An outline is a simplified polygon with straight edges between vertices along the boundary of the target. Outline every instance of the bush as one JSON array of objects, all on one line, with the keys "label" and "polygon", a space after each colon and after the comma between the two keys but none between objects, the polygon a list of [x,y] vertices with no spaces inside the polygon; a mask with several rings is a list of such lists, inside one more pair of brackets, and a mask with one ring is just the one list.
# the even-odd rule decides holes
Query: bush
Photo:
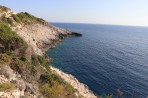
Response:
[{"label": "bush", "polygon": [[64,89],[62,85],[59,85],[57,82],[56,86],[52,87],[48,86],[50,85],[46,83],[47,84],[42,85],[40,88],[40,90],[44,96],[47,96],[44,98],[63,98],[64,94]]},{"label": "bush", "polygon": [[7,17],[6,19],[5,14],[1,16],[0,20],[5,23],[9,23],[7,21]]},{"label": "bush", "polygon": [[38,60],[37,55],[33,54],[31,57],[31,61],[34,66],[38,66],[39,65],[39,61]]},{"label": "bush", "polygon": [[28,81],[31,81],[31,79],[38,77],[36,76],[38,69],[39,71],[38,67],[36,67],[29,62],[28,60],[16,57],[14,58],[13,58],[11,63],[10,66],[15,72],[17,72],[22,75],[23,78]]},{"label": "bush", "polygon": [[0,37],[1,41],[2,39],[6,41],[12,41],[10,40],[18,42],[24,45],[25,43],[26,45],[26,43],[22,38],[18,36],[16,32],[12,31],[10,27],[9,27],[5,24],[4,23],[0,23]]},{"label": "bush", "polygon": [[70,84],[66,83],[65,86],[65,90],[66,90],[68,95],[73,94],[74,94],[75,90],[76,91]]},{"label": "bush", "polygon": [[0,23],[0,44],[1,44],[5,47],[5,51],[14,51],[15,49],[19,49],[20,51],[18,52],[25,52],[25,50],[26,50],[28,46],[26,42],[25,43],[24,39],[17,35],[17,33],[11,30],[12,29],[5,24],[4,23]]},{"label": "bush", "polygon": [[1,15],[0,21],[4,23],[9,25],[14,26],[13,19],[5,17],[5,13],[2,17]]},{"label": "bush", "polygon": [[11,57],[6,54],[0,54],[0,64],[9,64],[11,60]]},{"label": "bush", "polygon": [[14,58],[13,57],[12,62],[10,66],[14,71],[20,73],[18,74],[22,74],[26,68],[26,64],[27,66],[26,62],[19,60],[19,58]]},{"label": "bush", "polygon": [[10,82],[6,82],[4,83],[0,83],[0,91],[3,92],[8,92],[16,89],[16,84]]},{"label": "bush", "polygon": [[37,56],[40,63],[41,64],[43,64],[45,60],[44,57],[43,57],[39,55]]},{"label": "bush", "polygon": [[12,16],[14,20],[18,23],[22,22],[21,21],[18,16],[13,14]]},{"label": "bush", "polygon": [[6,11],[10,10],[10,9],[4,6],[1,6],[0,4],[0,12],[3,11],[1,12]]},{"label": "bush", "polygon": [[31,75],[35,76],[37,74],[37,70],[36,70],[35,66],[31,66]]},{"label": "bush", "polygon": [[26,62],[28,62],[28,59],[24,56],[23,56],[19,58],[21,59],[19,60]]},{"label": "bush", "polygon": [[57,75],[49,73],[44,73],[46,74],[42,74],[40,77],[40,80],[42,85],[40,86],[40,90],[43,95],[47,97],[45,98],[60,98],[58,97],[67,98],[74,98],[75,94],[75,89],[70,85],[64,82],[64,80],[57,76]]},{"label": "bush", "polygon": [[14,26],[13,20],[9,18],[7,18],[8,25],[9,24],[12,26]]},{"label": "bush", "polygon": [[37,23],[44,24],[46,23],[43,19],[35,17],[35,16],[28,14],[30,13],[24,12],[20,12],[22,13],[18,13],[16,16],[17,18],[18,16],[18,18],[22,23],[29,24]]},{"label": "bush", "polygon": [[53,81],[56,81],[60,84],[64,84],[64,80],[58,76],[54,74],[49,73],[45,72],[47,73],[42,74],[40,77],[41,82],[45,83],[49,83],[51,86],[55,84],[52,84]]},{"label": "bush", "polygon": [[41,65],[45,67],[48,67],[49,65],[49,63],[43,56],[37,55],[38,60]]}]

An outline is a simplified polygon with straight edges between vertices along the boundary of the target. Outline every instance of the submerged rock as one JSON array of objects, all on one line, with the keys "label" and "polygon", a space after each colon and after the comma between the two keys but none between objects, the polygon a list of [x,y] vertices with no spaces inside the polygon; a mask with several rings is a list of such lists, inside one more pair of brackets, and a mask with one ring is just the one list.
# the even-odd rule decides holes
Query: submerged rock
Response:
[{"label": "submerged rock", "polygon": [[72,32],[73,35],[78,36],[82,36],[82,34],[76,32]]}]

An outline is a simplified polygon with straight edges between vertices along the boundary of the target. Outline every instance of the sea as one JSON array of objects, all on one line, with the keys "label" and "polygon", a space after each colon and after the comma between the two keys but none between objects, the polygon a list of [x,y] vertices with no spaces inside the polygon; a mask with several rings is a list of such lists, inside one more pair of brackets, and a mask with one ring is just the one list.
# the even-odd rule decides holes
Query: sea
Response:
[{"label": "sea", "polygon": [[121,89],[123,93],[123,98],[146,98],[148,95],[148,27],[128,26],[109,25],[93,24],[87,24],[67,23],[51,23],[55,26],[65,29],[80,33],[82,34],[82,37],[76,37],[66,38],[59,44],[53,49],[49,50],[45,53],[53,58],[51,64],[55,67],[65,72],[66,73],[71,74],[77,78],[81,82],[87,85],[91,91],[93,91],[96,95],[100,96],[113,95],[113,98],[118,98],[118,94],[117,89]]}]

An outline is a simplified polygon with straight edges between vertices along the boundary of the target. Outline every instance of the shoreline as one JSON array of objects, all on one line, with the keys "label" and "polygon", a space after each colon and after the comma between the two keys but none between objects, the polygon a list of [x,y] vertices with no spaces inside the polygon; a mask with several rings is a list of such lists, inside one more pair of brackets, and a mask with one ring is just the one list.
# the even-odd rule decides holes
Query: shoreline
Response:
[{"label": "shoreline", "polygon": [[[79,95],[83,98],[99,98],[90,90],[89,90],[88,86],[85,84],[80,82],[77,78],[70,74],[68,74],[57,68],[53,66],[52,67],[52,63],[50,67],[53,73],[58,75],[59,76],[72,86],[72,87],[78,91],[79,92],[75,94],[78,96]],[[65,38],[76,37],[80,37],[75,35],[69,35],[71,36],[68,35],[63,38],[59,40],[61,41],[57,40],[55,43],[54,42],[52,46],[54,47],[46,48],[47,49],[50,51],[50,49],[54,49],[56,46],[56,45],[61,43],[63,41],[61,40]],[[46,56],[45,55],[52,59],[51,57],[45,54],[42,55]],[[82,36],[81,33],[80,35]],[[79,34],[78,32],[77,34]]]},{"label": "shoreline", "polygon": [[[53,26],[49,24],[48,26],[37,24],[31,24],[33,25],[28,25],[20,26],[17,31],[14,27],[14,30],[16,30],[17,34],[24,38],[28,44],[32,47],[32,49],[36,54],[41,55],[47,57],[46,52],[46,51],[50,49],[54,49],[56,46],[58,44],[62,42],[62,39],[70,37],[78,37],[83,35],[75,32],[72,32],[68,30],[66,30]],[[71,84],[73,88],[74,88],[79,92],[75,95],[79,95],[83,97],[81,98],[97,98],[93,92],[89,90],[89,89],[85,84],[81,83],[73,76],[69,74],[67,74],[56,68],[51,67],[51,70],[57,74],[64,79],[67,83]],[[49,56],[48,56],[49,58],[51,57]]]},{"label": "shoreline", "polygon": [[[59,76],[72,86],[72,87],[78,91],[76,94],[78,97],[78,95],[82,97],[83,98],[99,98],[92,92],[94,91],[89,90],[88,86],[85,84],[80,82],[77,78],[70,74],[68,74],[57,68],[53,66],[52,67],[52,63],[50,67],[53,73],[58,75]],[[46,47],[46,48],[43,53],[44,53],[43,56],[46,56],[50,58],[51,60],[52,58],[46,54],[47,49],[48,50],[50,51],[50,49],[54,49],[56,46],[57,45],[61,43],[63,39],[67,38],[76,37],[81,37],[82,35],[82,34],[75,32],[70,33],[72,34],[62,35],[59,40],[55,40],[53,44],[52,42],[50,47]]]},{"label": "shoreline", "polygon": [[64,72],[59,69],[52,66],[50,67],[53,73],[58,75],[73,87],[75,88],[73,89],[75,89],[79,92],[75,94],[78,95],[79,95],[83,97],[84,98],[97,98],[97,96],[95,96],[93,92],[90,90],[89,90],[88,86],[80,82],[79,81],[79,80],[72,75],[70,74],[68,74]]}]

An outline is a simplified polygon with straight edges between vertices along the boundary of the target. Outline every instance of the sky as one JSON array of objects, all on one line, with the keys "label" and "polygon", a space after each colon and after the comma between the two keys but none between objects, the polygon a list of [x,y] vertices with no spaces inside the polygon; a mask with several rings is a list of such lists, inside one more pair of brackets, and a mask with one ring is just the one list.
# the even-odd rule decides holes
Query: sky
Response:
[{"label": "sky", "polygon": [[10,8],[15,12],[28,12],[36,16],[44,19],[49,22],[55,22],[74,23],[82,23],[101,24],[105,24],[124,25],[129,25],[144,26],[148,26],[148,0],[0,0],[0,5],[2,5],[6,6]]}]

